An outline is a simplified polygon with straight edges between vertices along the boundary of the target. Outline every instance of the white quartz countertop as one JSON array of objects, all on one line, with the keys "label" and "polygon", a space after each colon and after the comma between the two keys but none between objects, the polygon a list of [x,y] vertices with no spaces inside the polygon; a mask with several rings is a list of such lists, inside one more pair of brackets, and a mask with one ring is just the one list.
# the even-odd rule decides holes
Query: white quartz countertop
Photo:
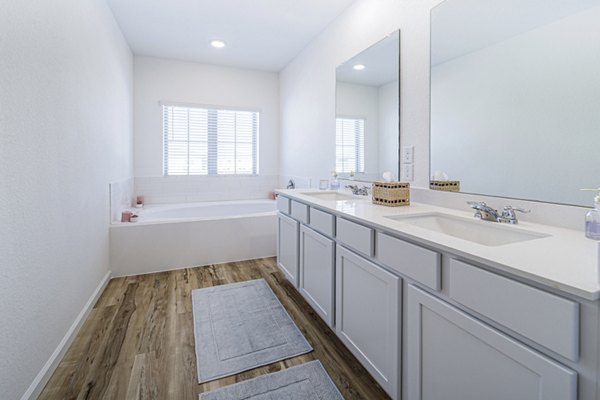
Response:
[{"label": "white quartz countertop", "polygon": [[549,236],[526,241],[495,246],[487,246],[389,218],[387,216],[400,215],[409,216],[435,212],[460,217],[465,217],[482,224],[496,224],[492,222],[475,220],[473,212],[466,204],[464,211],[411,202],[411,206],[389,207],[372,204],[370,196],[359,196],[350,200],[325,200],[304,194],[318,190],[296,189],[294,190],[276,190],[279,194],[353,220],[371,225],[400,237],[456,255],[538,283],[589,300],[598,300],[600,296],[600,267],[598,242],[586,238],[583,231],[574,230],[527,222],[521,222],[517,225],[503,224],[502,228],[537,232]]}]

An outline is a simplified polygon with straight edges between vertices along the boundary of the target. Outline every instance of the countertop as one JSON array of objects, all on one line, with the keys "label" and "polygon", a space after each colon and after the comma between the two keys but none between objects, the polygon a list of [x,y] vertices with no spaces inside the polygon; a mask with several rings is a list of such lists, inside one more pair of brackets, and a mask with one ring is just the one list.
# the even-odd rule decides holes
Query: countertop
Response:
[{"label": "countertop", "polygon": [[390,207],[372,204],[370,196],[358,196],[350,200],[324,200],[302,193],[319,192],[313,189],[276,190],[276,192],[286,197],[310,204],[339,216],[374,226],[402,238],[477,262],[522,278],[592,301],[600,299],[600,278],[599,243],[586,238],[583,231],[574,230],[527,222],[521,222],[517,225],[502,224],[502,229],[511,229],[537,232],[549,236],[526,241],[495,246],[487,246],[431,230],[415,226],[402,221],[385,218],[394,215],[410,216],[435,212],[458,217],[469,218],[476,223],[487,224],[496,224],[495,222],[479,221],[473,217],[473,211],[466,205],[464,211],[411,202],[410,206]]}]

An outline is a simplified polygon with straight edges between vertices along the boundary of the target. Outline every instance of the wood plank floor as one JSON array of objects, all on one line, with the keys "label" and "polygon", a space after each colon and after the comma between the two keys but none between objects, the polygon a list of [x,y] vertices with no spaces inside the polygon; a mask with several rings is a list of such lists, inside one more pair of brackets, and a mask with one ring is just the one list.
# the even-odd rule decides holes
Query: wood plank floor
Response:
[{"label": "wood plank floor", "polygon": [[[389,399],[385,393],[279,271],[274,258],[262,259],[192,268],[152,274],[112,279],[108,285],[39,398],[44,399],[197,399],[200,393],[317,359],[321,361],[334,382],[346,399]],[[197,384],[191,302],[191,293],[193,289],[259,278],[265,279],[315,350],[310,353],[203,384]]]}]

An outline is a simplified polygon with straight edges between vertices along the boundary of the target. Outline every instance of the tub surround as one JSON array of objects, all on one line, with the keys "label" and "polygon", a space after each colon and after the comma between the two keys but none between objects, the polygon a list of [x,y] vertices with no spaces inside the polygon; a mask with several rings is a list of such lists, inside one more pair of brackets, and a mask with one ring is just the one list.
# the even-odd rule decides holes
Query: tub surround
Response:
[{"label": "tub surround", "polygon": [[125,276],[149,273],[193,266],[253,259],[275,255],[276,231],[275,201],[269,200],[249,200],[247,201],[161,205],[146,206],[140,213],[139,222],[114,224],[110,228],[110,259],[113,276]]},{"label": "tub surround", "polygon": [[587,239],[582,231],[523,221],[519,225],[507,227],[512,229],[538,232],[549,236],[544,238],[498,246],[485,246],[387,218],[392,215],[407,216],[436,212],[475,220],[469,206],[465,203],[463,211],[411,201],[411,206],[393,207],[378,206],[371,203],[370,197],[360,198],[355,201],[329,201],[305,195],[297,190],[278,190],[277,193],[304,203],[311,203],[331,213],[393,233],[401,237],[422,245],[432,246],[464,258],[490,266],[499,270],[531,281],[551,289],[556,289],[589,300],[600,300],[600,272],[597,242]]},{"label": "tub surround", "polygon": [[121,220],[121,215],[122,211],[132,209],[134,201],[134,178],[129,178],[109,183],[110,199],[110,219],[111,223],[120,222]]},{"label": "tub surround", "polygon": [[[271,215],[274,213],[275,203],[273,200],[266,200],[249,200],[206,202],[164,204],[155,204],[146,206],[142,209],[136,210],[136,214],[140,215],[137,224],[150,224],[180,222],[190,222],[211,219],[218,219],[232,217],[237,217],[243,215]],[[122,225],[131,225],[129,222]]]},{"label": "tub surround", "polygon": [[136,177],[134,184],[135,195],[144,195],[146,204],[164,204],[215,201],[223,201],[253,199],[267,199],[278,185],[279,176],[262,174],[254,176],[182,176]]}]

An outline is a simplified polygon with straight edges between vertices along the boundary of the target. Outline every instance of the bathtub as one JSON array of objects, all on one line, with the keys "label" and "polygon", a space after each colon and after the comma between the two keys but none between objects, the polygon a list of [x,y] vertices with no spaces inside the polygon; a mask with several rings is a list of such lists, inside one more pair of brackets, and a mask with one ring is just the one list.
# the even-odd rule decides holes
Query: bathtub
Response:
[{"label": "bathtub", "polygon": [[160,205],[150,205],[138,211],[139,218],[137,223],[117,223],[110,226],[110,259],[113,276],[122,276],[149,273],[187,267],[273,256],[276,251],[276,202],[272,200],[246,200],[242,201],[212,202]]}]

